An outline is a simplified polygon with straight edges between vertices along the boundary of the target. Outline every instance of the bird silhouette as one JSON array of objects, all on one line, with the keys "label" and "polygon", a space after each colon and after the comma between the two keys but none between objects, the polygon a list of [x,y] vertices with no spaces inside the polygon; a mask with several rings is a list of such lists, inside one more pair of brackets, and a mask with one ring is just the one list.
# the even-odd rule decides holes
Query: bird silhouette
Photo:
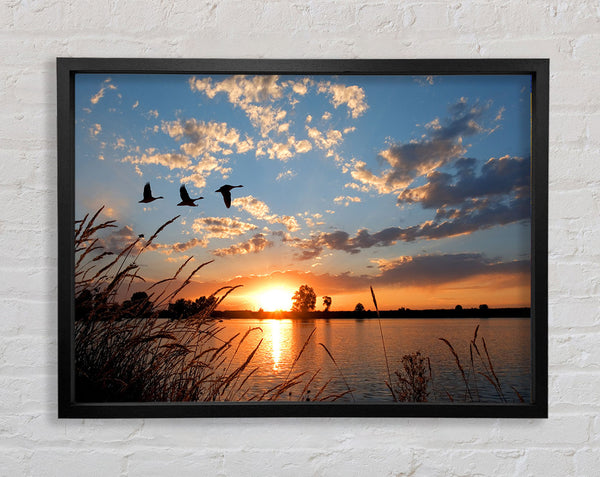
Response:
[{"label": "bird silhouette", "polygon": [[190,197],[186,189],[185,185],[181,185],[180,190],[180,194],[182,201],[176,205],[181,206],[190,206],[195,207],[198,205],[194,202],[196,201],[204,198],[202,197],[196,198],[194,199],[190,198]]},{"label": "bird silhouette", "polygon": [[227,208],[230,208],[231,204],[231,189],[236,188],[243,187],[243,185],[231,186],[233,185],[224,185],[217,190],[214,192],[220,192],[223,196],[224,201]]},{"label": "bird silhouette", "polygon": [[143,192],[143,199],[138,202],[139,203],[149,203],[155,200],[159,199],[163,199],[164,197],[160,196],[156,197],[153,197],[152,194],[150,184],[149,182],[145,184]]}]

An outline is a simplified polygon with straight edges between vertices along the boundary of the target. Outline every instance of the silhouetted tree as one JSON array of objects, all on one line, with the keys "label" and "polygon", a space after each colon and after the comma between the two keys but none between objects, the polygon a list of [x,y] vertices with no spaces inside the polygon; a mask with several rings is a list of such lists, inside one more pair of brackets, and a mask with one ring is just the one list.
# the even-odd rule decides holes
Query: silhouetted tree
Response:
[{"label": "silhouetted tree", "polygon": [[323,306],[325,306],[324,312],[328,312],[330,307],[332,303],[332,298],[329,296],[324,296],[322,297],[323,301]]},{"label": "silhouetted tree", "polygon": [[463,309],[463,307],[459,304],[455,306],[455,310],[459,311]]},{"label": "silhouetted tree", "polygon": [[480,306],[479,304],[479,309],[482,310],[488,310],[488,305],[486,304],[481,304]]},{"label": "silhouetted tree", "polygon": [[365,309],[362,303],[358,302],[360,303],[357,303],[354,309],[354,312],[357,313],[364,313],[365,311]]},{"label": "silhouetted tree", "polygon": [[292,298],[293,304],[291,310],[294,311],[300,311],[304,312],[316,309],[315,308],[316,302],[316,295],[312,287],[305,285],[301,285],[299,290],[295,292]]},{"label": "silhouetted tree", "polygon": [[133,293],[133,294],[129,300],[125,300],[121,305],[120,318],[135,318],[146,317],[152,314],[153,309],[153,305],[146,292],[141,291]]},{"label": "silhouetted tree", "polygon": [[138,302],[143,301],[148,299],[148,296],[146,292],[141,291],[139,292],[135,292],[131,297],[131,302]]}]

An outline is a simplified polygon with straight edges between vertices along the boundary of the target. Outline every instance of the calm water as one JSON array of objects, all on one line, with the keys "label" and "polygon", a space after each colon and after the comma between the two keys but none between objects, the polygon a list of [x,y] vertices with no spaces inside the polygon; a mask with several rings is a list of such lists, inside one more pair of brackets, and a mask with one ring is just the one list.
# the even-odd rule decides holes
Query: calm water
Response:
[{"label": "calm water", "polygon": [[[254,392],[259,393],[276,385],[289,376],[291,366],[311,332],[316,331],[291,373],[307,371],[311,376],[319,369],[319,373],[310,387],[313,396],[329,378],[334,377],[327,389],[331,395],[348,390],[340,371],[351,389],[356,401],[391,401],[391,395],[385,384],[387,373],[378,319],[286,320],[233,319],[222,322],[225,328],[223,336],[232,336],[236,333],[244,334],[249,328],[261,327],[249,335],[238,352],[233,364],[241,364],[262,338],[262,343],[252,361],[252,367],[260,367],[248,382]],[[430,356],[433,378],[433,391],[428,400],[449,402],[448,393],[457,401],[464,401],[466,388],[453,356],[446,344],[437,338],[443,337],[452,343],[466,372],[472,374],[468,347],[476,326],[480,325],[478,336],[484,338],[496,373],[508,402],[518,402],[518,397],[510,386],[514,386],[526,402],[530,402],[530,320],[518,318],[492,318],[488,319],[382,319],[381,323],[391,371],[398,369],[403,355],[420,351],[422,355]],[[484,402],[501,402],[497,392],[481,375],[477,375],[475,391]],[[298,400],[304,385],[297,385],[285,399]],[[323,343],[335,358],[340,372],[326,352],[318,343]],[[476,371],[483,370],[480,360],[476,357]],[[341,400],[352,401],[352,397],[348,395]],[[479,338],[478,344],[483,355],[483,348]]]}]

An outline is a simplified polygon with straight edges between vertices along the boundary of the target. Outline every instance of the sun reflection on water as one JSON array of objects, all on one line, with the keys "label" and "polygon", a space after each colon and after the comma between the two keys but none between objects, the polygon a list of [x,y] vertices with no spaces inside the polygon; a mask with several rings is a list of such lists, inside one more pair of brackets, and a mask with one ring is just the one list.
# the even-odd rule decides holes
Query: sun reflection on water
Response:
[{"label": "sun reflection on water", "polygon": [[270,341],[271,355],[273,363],[273,371],[279,371],[282,359],[288,358],[291,351],[290,347],[291,341],[292,320],[287,320],[269,319],[260,324],[265,328],[265,334]]}]

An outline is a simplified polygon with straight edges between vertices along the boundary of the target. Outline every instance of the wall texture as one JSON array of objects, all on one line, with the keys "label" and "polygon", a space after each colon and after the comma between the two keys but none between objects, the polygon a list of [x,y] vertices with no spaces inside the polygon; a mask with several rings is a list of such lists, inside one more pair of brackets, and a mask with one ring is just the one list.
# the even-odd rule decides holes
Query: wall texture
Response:
[{"label": "wall texture", "polygon": [[[0,280],[0,474],[9,476],[142,475],[409,475],[413,476],[520,475],[598,475],[600,471],[600,306],[600,220],[600,59],[600,5],[597,0],[414,1],[358,0],[228,0],[146,1],[2,0],[0,10]],[[547,57],[551,59],[549,320],[550,324],[550,418],[546,420],[335,419],[115,420],[57,420],[56,321],[56,185],[55,56],[317,58]]]}]

